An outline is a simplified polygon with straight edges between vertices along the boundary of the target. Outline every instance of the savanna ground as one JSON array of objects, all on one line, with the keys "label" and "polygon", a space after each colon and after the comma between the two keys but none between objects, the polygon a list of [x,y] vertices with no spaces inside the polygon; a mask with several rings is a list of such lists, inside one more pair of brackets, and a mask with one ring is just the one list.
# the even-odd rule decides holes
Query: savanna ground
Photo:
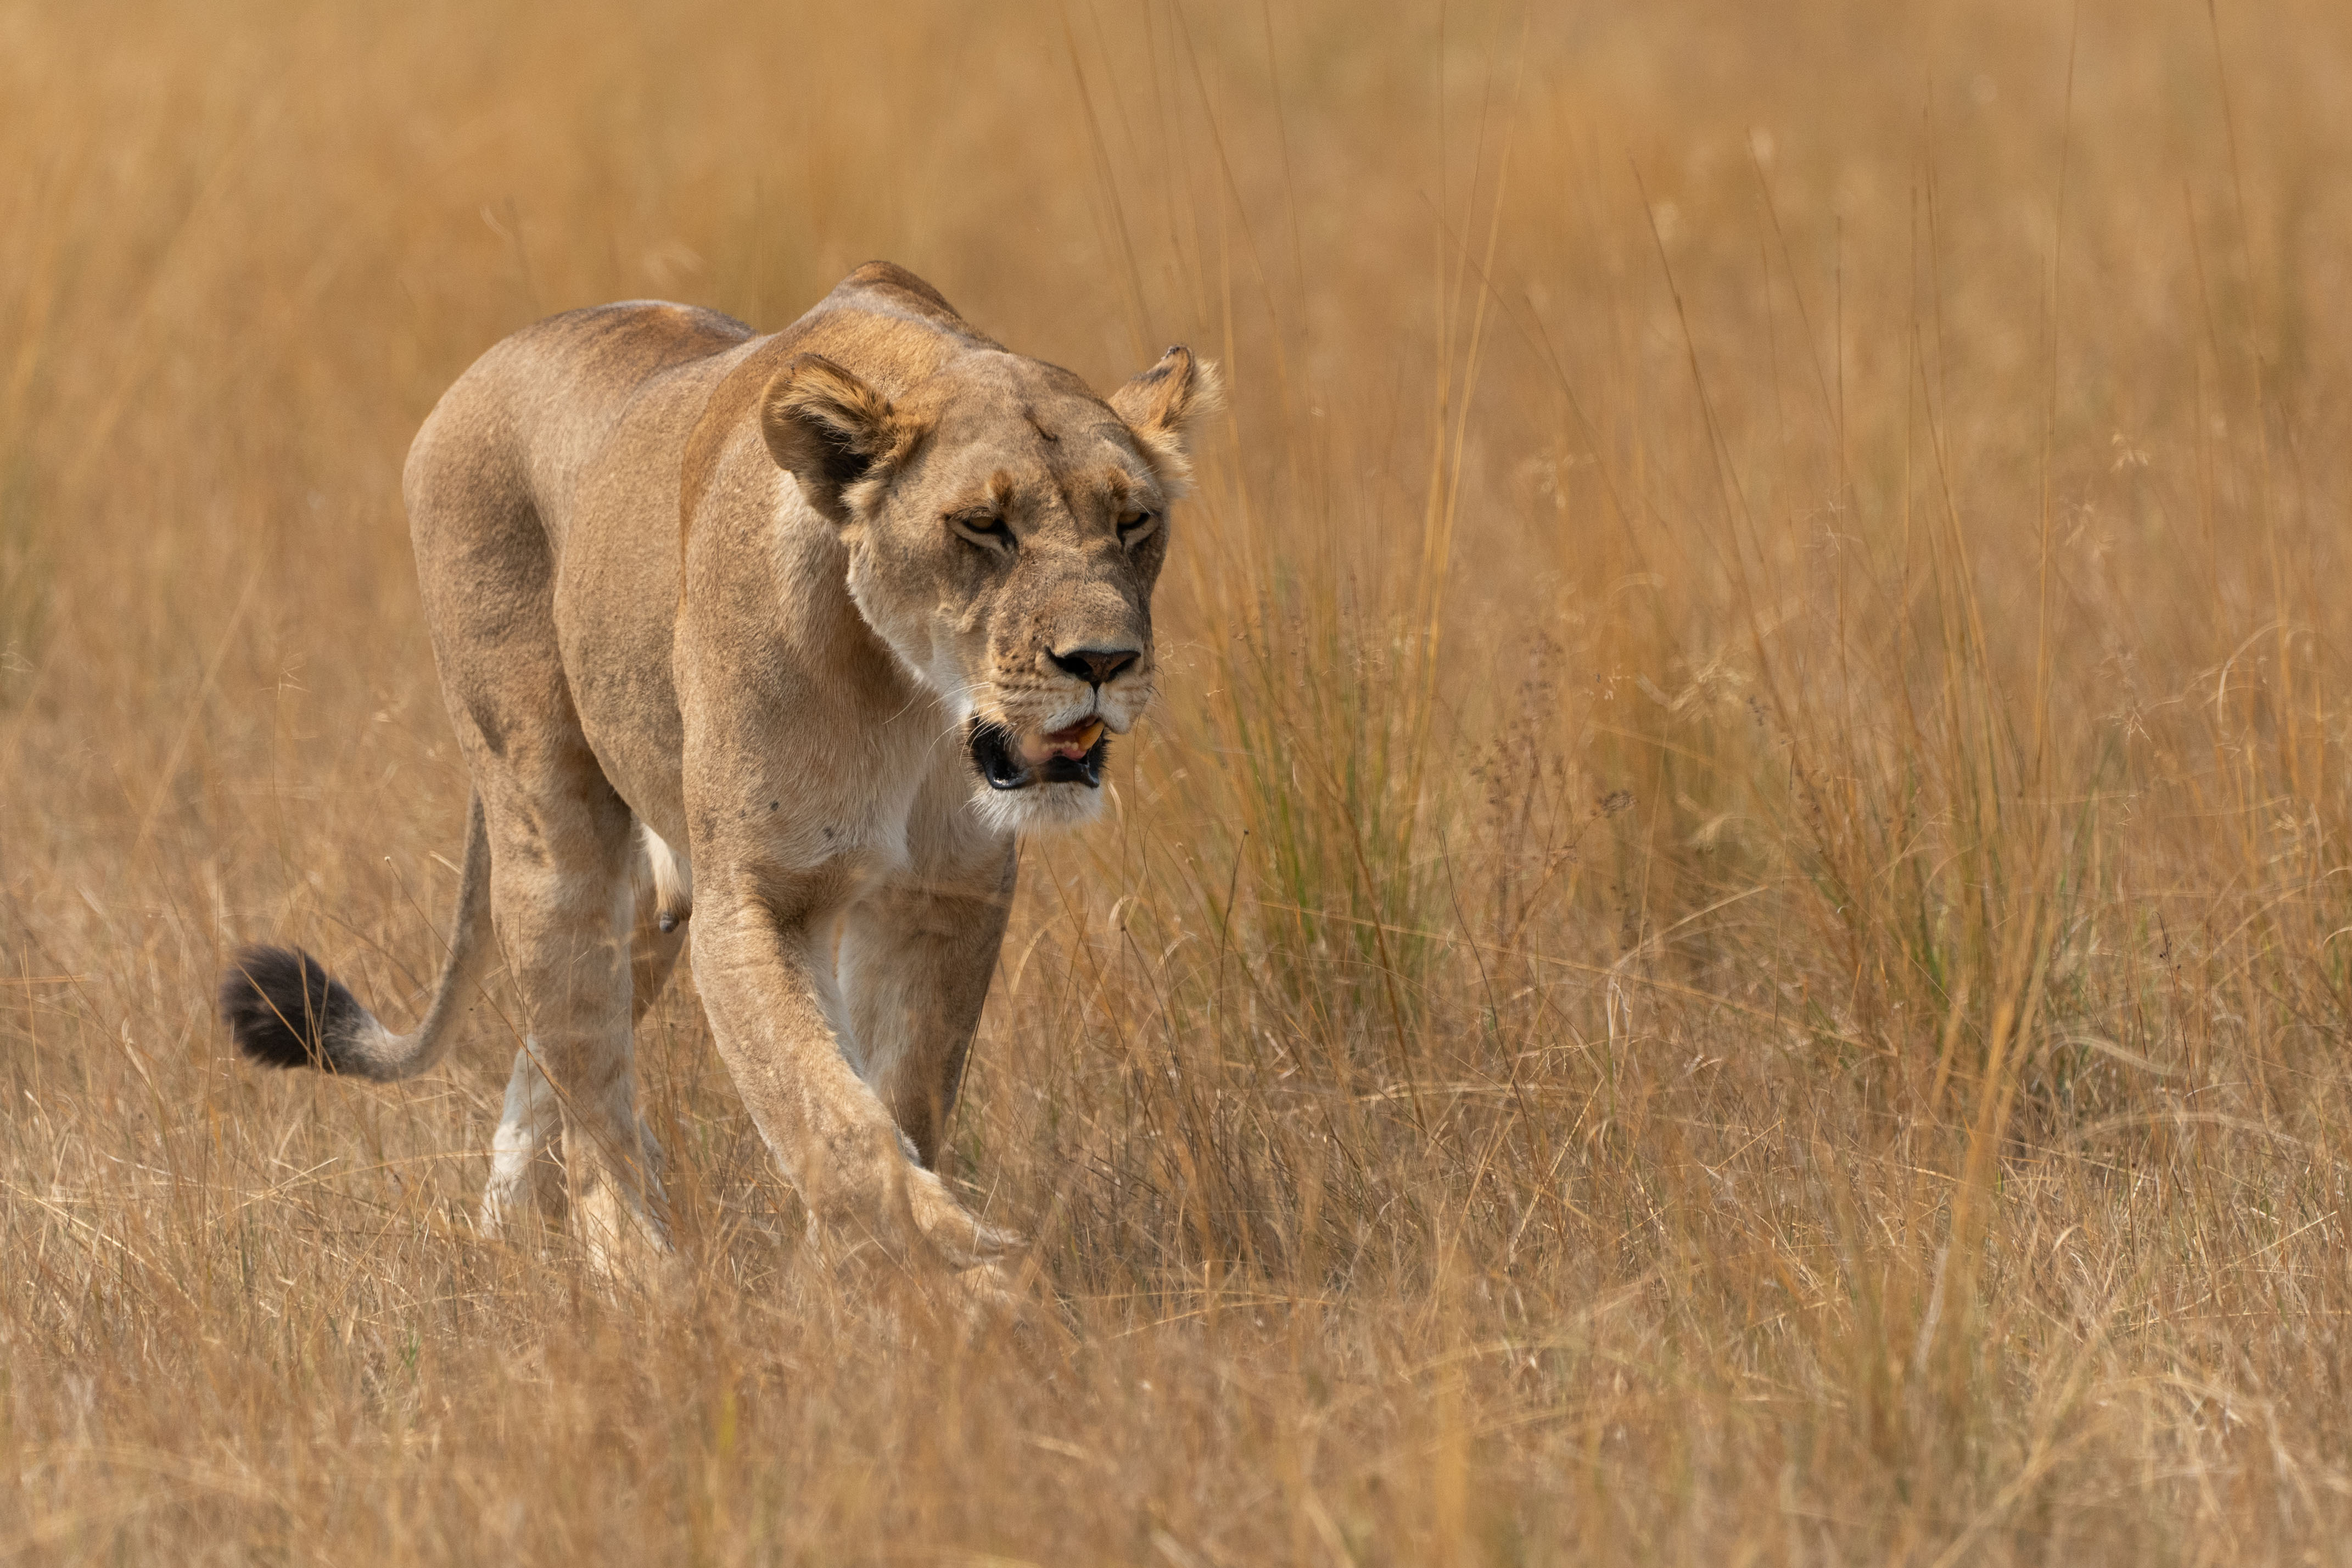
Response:
[{"label": "savanna ground", "polygon": [[[2352,500],[2352,13],[2318,0],[1449,5],[523,6],[220,4],[0,7],[0,1561],[282,1563],[2323,1562],[2352,1556],[2352,610],[2340,594]],[[231,1058],[208,999],[230,944],[271,934],[318,949],[401,1025],[438,960],[466,799],[420,620],[395,481],[406,440],[442,387],[498,335],[562,307],[643,295],[699,301],[776,328],[868,256],[912,266],[997,336],[1109,387],[1179,340],[1223,360],[1234,389],[1160,595],[1168,689],[1096,829],[1024,849],[1024,889],[952,1142],[971,1201],[1034,1237],[1035,1298],[1067,1337],[962,1333],[796,1268],[798,1218],[715,1060],[684,975],[639,1040],[688,1261],[663,1293],[607,1290],[560,1237],[488,1243],[470,1226],[516,1023],[502,983],[450,1067],[393,1090],[254,1070]]]}]

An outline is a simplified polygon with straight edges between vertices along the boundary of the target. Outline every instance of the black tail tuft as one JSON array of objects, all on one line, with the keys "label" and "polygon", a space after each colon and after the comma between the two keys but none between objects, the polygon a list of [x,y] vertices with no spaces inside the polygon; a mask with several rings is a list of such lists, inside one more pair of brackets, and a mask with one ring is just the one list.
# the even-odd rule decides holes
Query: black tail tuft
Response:
[{"label": "black tail tuft", "polygon": [[349,1046],[369,1016],[352,994],[305,952],[255,944],[236,953],[221,984],[218,1005],[243,1054],[259,1062],[283,1068],[312,1067],[331,1072],[343,1069],[337,1045]]}]

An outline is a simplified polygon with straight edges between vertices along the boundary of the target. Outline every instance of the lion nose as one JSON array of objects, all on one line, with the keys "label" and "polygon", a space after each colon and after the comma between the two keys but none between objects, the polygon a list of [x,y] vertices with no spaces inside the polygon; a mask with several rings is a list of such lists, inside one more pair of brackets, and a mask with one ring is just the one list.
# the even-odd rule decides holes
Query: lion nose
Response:
[{"label": "lion nose", "polygon": [[1048,654],[1051,660],[1061,670],[1098,689],[1139,658],[1139,650],[1080,648],[1066,653],[1055,652]]}]

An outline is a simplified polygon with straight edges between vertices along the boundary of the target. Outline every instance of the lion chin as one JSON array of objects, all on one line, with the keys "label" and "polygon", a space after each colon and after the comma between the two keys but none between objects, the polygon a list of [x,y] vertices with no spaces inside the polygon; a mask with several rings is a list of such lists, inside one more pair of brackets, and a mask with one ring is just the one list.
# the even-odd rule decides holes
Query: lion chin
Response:
[{"label": "lion chin", "polygon": [[1014,791],[998,791],[982,784],[972,796],[972,809],[992,831],[1006,834],[1034,834],[1074,829],[1096,819],[1104,808],[1105,792],[1098,787],[1072,783],[1040,783]]},{"label": "lion chin", "polygon": [[1096,819],[1105,802],[1102,784],[1111,737],[1099,721],[1045,737],[1021,735],[1001,723],[975,718],[967,727],[966,744],[976,776],[972,807],[992,831],[1008,834],[1067,830]]}]

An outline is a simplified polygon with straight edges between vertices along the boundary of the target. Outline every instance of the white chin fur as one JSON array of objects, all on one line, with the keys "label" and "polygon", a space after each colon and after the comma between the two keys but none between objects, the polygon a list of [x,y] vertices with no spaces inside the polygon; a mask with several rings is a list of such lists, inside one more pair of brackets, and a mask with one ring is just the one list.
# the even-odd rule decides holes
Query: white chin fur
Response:
[{"label": "white chin fur", "polygon": [[1097,817],[1103,808],[1105,790],[1070,782],[1036,784],[1018,790],[998,791],[981,784],[972,795],[972,808],[992,831],[1003,835],[1055,831],[1076,827]]}]

